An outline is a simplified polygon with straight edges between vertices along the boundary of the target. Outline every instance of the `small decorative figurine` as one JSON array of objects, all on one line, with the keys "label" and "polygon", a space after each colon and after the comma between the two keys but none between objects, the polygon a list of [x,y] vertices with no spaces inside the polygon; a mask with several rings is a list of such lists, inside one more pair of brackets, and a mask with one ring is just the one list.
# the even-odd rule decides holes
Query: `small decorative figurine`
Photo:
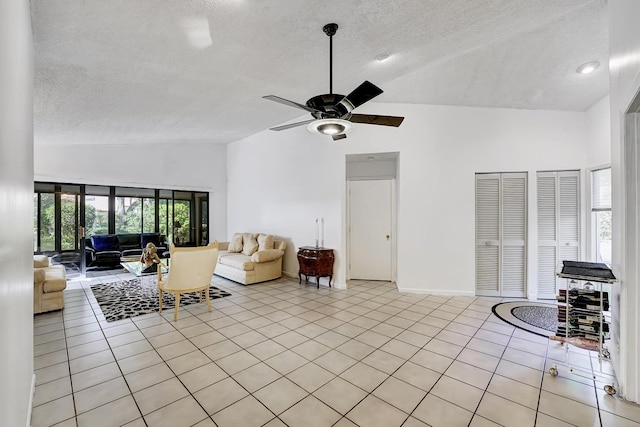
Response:
[{"label": "small decorative figurine", "polygon": [[145,265],[142,271],[144,273],[152,273],[157,272],[157,266],[161,261],[157,254],[157,247],[153,243],[149,242],[143,250],[141,256],[140,261]]}]

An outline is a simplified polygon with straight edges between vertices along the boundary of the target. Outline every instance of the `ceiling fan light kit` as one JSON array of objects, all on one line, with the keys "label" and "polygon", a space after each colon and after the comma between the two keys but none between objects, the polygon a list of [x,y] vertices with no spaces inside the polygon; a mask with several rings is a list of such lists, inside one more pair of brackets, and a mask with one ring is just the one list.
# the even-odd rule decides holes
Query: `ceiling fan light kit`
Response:
[{"label": "ceiling fan light kit", "polygon": [[347,134],[354,129],[353,123],[359,123],[397,127],[402,123],[404,117],[375,115],[355,114],[351,111],[384,92],[369,81],[365,81],[355,89],[347,96],[333,93],[333,78],[332,74],[333,58],[332,37],[337,33],[338,25],[334,23],[323,26],[323,31],[330,39],[330,53],[329,94],[318,95],[311,98],[304,104],[297,103],[274,95],[267,95],[262,98],[307,111],[315,118],[313,119],[270,128],[269,130],[280,131],[303,125],[307,125],[309,132],[332,136],[333,140],[345,139]]},{"label": "ceiling fan light kit", "polygon": [[352,123],[346,120],[338,119],[317,119],[308,124],[307,128],[310,132],[333,136],[333,135],[346,134],[352,131],[354,127]]}]

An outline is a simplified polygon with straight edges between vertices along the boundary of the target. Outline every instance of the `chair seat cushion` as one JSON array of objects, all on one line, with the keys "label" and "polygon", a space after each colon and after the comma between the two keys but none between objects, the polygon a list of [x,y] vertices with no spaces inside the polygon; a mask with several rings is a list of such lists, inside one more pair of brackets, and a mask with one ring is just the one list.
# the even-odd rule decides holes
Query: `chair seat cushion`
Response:
[{"label": "chair seat cushion", "polygon": [[218,263],[241,270],[246,271],[252,271],[255,267],[255,263],[251,261],[250,257],[242,254],[228,253],[227,254],[219,258]]},{"label": "chair seat cushion", "polygon": [[123,250],[121,253],[122,256],[133,256],[138,255],[138,256],[142,255],[142,249],[125,249],[127,250]]},{"label": "chair seat cushion", "polygon": [[96,258],[118,258],[122,255],[120,251],[99,251],[101,252],[96,252]]}]

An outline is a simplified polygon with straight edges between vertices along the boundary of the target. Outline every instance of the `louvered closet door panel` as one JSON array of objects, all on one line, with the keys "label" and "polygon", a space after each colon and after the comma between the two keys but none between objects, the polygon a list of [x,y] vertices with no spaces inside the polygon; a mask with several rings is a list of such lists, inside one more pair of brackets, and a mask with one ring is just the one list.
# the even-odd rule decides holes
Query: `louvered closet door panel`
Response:
[{"label": "louvered closet door panel", "polygon": [[525,247],[526,241],[527,205],[526,200],[527,178],[525,173],[510,174],[502,174],[502,232],[501,246],[502,250],[501,267],[501,296],[514,297],[525,297],[526,279],[526,252]]},{"label": "louvered closet door panel", "polygon": [[499,212],[499,176],[492,175],[487,175],[479,176],[476,181],[476,239],[479,240],[499,241],[499,223],[500,219]]},{"label": "louvered closet door panel", "polygon": [[570,245],[564,245],[566,246],[562,246],[559,248],[560,256],[560,261],[566,260],[570,260],[574,261],[579,259],[579,250],[578,246]]},{"label": "louvered closet door panel", "polygon": [[538,241],[550,241],[555,247],[557,230],[556,223],[556,173],[539,173],[537,180],[537,193],[538,233]]},{"label": "louvered closet door panel", "polygon": [[517,242],[524,245],[526,231],[526,175],[520,174],[504,174],[502,181],[502,238],[503,242]]},{"label": "louvered closet door panel", "polygon": [[495,245],[476,246],[476,295],[493,296],[500,296],[499,287],[499,246]]},{"label": "louvered closet door panel", "polygon": [[579,203],[578,180],[577,173],[569,175],[566,173],[559,173],[559,220],[560,224],[559,231],[559,237],[560,243],[567,242],[577,245],[579,238]]},{"label": "louvered closet door panel", "polygon": [[499,296],[500,249],[499,245],[500,231],[500,174],[481,174],[476,176],[476,295]]},{"label": "louvered closet door panel", "polygon": [[557,172],[539,172],[537,175],[537,203],[538,225],[538,258],[537,297],[540,299],[555,299],[557,288],[556,268],[558,263],[557,234],[558,230],[557,225]]},{"label": "louvered closet door panel", "polygon": [[526,265],[525,250],[524,246],[510,246],[504,245],[502,249],[502,285],[501,296],[508,297],[525,297],[526,273]]},{"label": "louvered closet door panel", "polygon": [[554,246],[539,246],[538,251],[538,299],[555,299],[557,288],[557,279],[555,274],[558,261],[557,258],[557,248]]}]

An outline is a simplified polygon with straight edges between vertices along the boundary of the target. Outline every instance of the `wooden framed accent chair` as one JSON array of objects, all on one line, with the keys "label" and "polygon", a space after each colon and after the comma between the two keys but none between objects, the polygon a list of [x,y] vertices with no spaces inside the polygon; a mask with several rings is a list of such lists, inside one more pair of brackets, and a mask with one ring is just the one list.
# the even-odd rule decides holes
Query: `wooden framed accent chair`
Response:
[{"label": "wooden framed accent chair", "polygon": [[168,274],[163,278],[161,268],[158,269],[158,283],[159,312],[162,313],[162,298],[163,292],[172,293],[175,297],[175,307],[174,322],[178,317],[178,313],[180,302],[180,294],[198,292],[200,297],[200,301],[202,301],[202,292],[205,291],[205,296],[209,311],[211,311],[209,292],[210,283],[217,263],[218,253],[218,242],[214,241],[207,246],[178,248],[171,244],[170,249],[170,254],[171,260]]}]

